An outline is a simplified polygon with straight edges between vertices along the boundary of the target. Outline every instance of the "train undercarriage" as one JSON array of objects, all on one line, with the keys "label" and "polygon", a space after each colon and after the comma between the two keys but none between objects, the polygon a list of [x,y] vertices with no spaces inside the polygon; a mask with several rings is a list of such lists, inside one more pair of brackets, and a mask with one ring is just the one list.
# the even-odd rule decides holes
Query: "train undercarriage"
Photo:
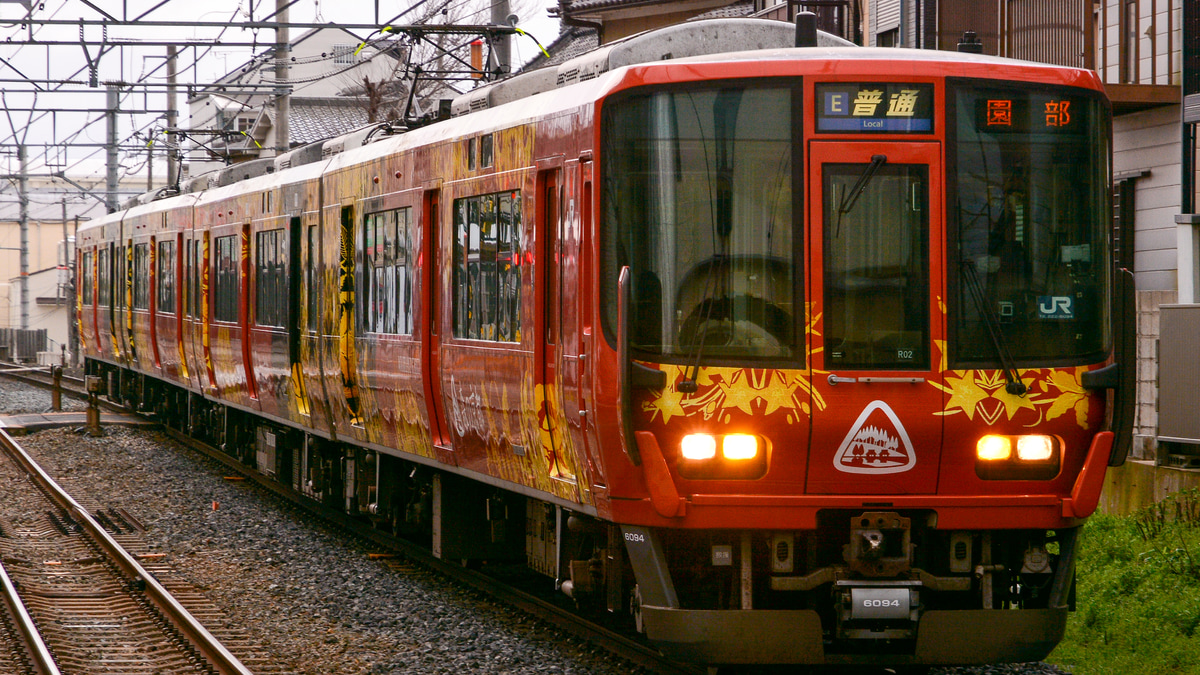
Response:
[{"label": "train undercarriage", "polygon": [[109,399],[155,415],[166,425],[218,448],[302,496],[367,521],[380,529],[428,544],[439,557],[468,565],[521,563],[543,576],[582,610],[615,617],[644,633],[667,654],[704,664],[837,663],[951,664],[1042,659],[1060,640],[1074,597],[1074,561],[1077,530],[938,530],[936,511],[833,509],[821,510],[814,531],[659,529],[608,523],[569,508],[369,448],[332,441],[204,398],[177,386],[93,360],[87,373],[101,377]]}]

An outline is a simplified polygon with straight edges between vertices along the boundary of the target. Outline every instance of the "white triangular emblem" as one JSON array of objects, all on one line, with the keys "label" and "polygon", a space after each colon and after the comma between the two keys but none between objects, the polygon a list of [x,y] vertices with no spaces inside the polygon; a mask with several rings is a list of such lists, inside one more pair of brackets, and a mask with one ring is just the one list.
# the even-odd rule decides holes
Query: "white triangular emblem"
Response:
[{"label": "white triangular emblem", "polygon": [[896,415],[886,403],[877,400],[869,404],[862,412],[841,444],[833,460],[835,468],[843,472],[861,474],[885,474],[905,472],[912,468],[917,461],[908,434]]}]

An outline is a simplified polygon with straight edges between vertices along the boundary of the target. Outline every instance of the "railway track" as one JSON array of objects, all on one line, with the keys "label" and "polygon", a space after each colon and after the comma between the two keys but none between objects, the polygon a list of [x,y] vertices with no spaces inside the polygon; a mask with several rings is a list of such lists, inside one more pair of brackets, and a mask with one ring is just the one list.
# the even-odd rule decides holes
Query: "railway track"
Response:
[{"label": "railway track", "polygon": [[[434,571],[497,601],[582,639],[650,672],[674,675],[697,675],[706,671],[702,668],[672,661],[631,637],[610,629],[554,603],[480,571],[435,557],[428,548],[375,529],[369,525],[299,496],[221,451],[198,441],[164,424],[163,429],[167,434],[287,502],[299,505],[307,512],[386,555],[396,555],[395,564],[401,567],[412,563]],[[77,380],[78,389],[68,391],[72,385],[64,379],[64,394],[86,398],[82,380]],[[26,377],[21,380],[40,387],[52,386],[48,377]]]},{"label": "railway track", "polygon": [[[90,503],[85,506],[64,491],[7,433],[0,429],[0,447],[11,461],[0,468],[8,476],[0,519],[0,556],[10,582],[5,584],[9,618],[6,638],[18,641],[2,651],[14,655],[14,671],[48,675],[60,673],[183,674],[245,675],[283,672],[252,645],[242,642],[235,632],[204,627],[224,624],[221,612],[140,539],[141,524],[127,512]],[[29,480],[13,479],[23,473]]]}]

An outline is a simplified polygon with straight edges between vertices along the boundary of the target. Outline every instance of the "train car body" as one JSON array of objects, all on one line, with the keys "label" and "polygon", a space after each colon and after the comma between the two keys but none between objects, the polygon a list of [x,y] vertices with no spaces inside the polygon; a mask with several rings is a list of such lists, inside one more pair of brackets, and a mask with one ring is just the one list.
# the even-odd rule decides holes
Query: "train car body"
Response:
[{"label": "train car body", "polygon": [[1096,505],[1107,464],[1124,461],[1105,416],[1119,428],[1129,403],[1118,372],[1126,340],[1114,325],[1124,284],[1110,256],[1110,110],[1095,73],[972,55],[827,46],[790,48],[791,25],[722,20],[638,36],[561,66],[480,89],[455,102],[461,116],[392,136],[373,130],[326,143],[324,156],[302,164],[296,152],[276,160],[272,172],[137,206],[80,228],[81,330],[91,372],[110,377],[110,395],[149,407],[306,495],[401,531],[429,537],[436,552],[450,559],[523,559],[583,605],[632,615],[639,629],[665,652],[707,664],[784,663],[952,664],[1040,659],[1059,642],[1070,602],[1077,530]]}]

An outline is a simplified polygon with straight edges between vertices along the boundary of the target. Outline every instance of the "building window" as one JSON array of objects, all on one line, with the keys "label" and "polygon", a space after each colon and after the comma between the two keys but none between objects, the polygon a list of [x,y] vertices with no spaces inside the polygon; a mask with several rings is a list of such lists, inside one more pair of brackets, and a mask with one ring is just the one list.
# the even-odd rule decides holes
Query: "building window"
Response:
[{"label": "building window", "polygon": [[287,325],[287,309],[289,301],[289,291],[287,277],[287,240],[283,227],[258,233],[256,239],[256,274],[255,278],[256,290],[255,321],[258,325],[282,327]]},{"label": "building window", "polygon": [[520,317],[521,276],[520,271],[521,241],[521,197],[518,191],[483,195],[455,200],[454,205],[455,230],[453,299],[454,307],[454,336],[460,338],[509,342],[520,342]]},{"label": "building window", "polygon": [[415,273],[412,256],[414,250],[411,214],[411,207],[368,214],[365,219],[362,239],[363,278],[360,313],[364,332],[390,334],[412,334],[415,329],[414,311]]},{"label": "building window", "polygon": [[877,34],[876,41],[876,45],[879,47],[895,47],[899,46],[899,28],[894,28],[890,30],[883,31]]},{"label": "building window", "polygon": [[132,282],[133,292],[132,305],[134,309],[143,310],[149,310],[149,294],[148,290],[149,282],[150,256],[148,243],[140,243],[133,246],[133,278]]},{"label": "building window", "polygon": [[216,250],[215,271],[213,283],[214,307],[213,317],[214,321],[236,322],[238,318],[238,292],[240,248],[237,235],[231,235],[216,238]]},{"label": "building window", "polygon": [[158,243],[157,262],[157,282],[158,286],[157,311],[161,313],[175,314],[176,308],[176,287],[175,240],[165,240]]}]

